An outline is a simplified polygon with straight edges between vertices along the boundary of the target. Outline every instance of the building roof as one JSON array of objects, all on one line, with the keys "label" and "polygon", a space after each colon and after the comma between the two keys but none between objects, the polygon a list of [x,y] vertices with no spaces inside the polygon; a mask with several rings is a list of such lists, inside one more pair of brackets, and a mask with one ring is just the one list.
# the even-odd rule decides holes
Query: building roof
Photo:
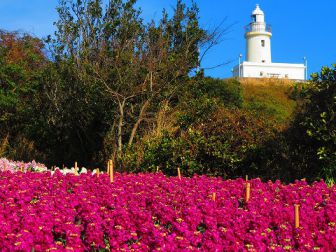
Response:
[{"label": "building roof", "polygon": [[252,13],[252,15],[264,15],[264,12],[260,9],[259,4],[256,4],[256,8]]}]

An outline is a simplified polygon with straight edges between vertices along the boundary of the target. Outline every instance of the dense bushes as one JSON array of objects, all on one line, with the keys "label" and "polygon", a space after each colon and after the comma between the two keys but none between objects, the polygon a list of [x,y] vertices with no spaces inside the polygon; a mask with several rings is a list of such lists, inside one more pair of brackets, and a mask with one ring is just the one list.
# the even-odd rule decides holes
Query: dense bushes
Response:
[{"label": "dense bushes", "polygon": [[[136,145],[129,148],[123,160],[126,167],[130,167],[135,171],[154,171],[159,168],[166,174],[175,175],[177,166],[181,168],[183,174],[190,176],[195,173],[202,174],[210,174],[215,176],[232,177],[242,176],[244,171],[253,174],[240,167],[250,153],[269,139],[273,139],[280,128],[273,118],[261,115],[252,110],[241,108],[243,104],[242,85],[235,79],[222,80],[207,78],[200,78],[199,76],[189,82],[183,90],[178,104],[172,116],[175,127],[166,128],[160,135],[152,135],[138,141]],[[213,82],[214,90],[209,87]],[[130,154],[137,153],[137,155]]]},{"label": "dense bushes", "polygon": [[194,124],[200,123],[205,120],[220,107],[235,108],[241,107],[243,102],[242,91],[240,83],[235,79],[231,79],[223,80],[204,77],[200,74],[186,83],[186,84],[179,94],[179,98],[177,118],[177,125],[183,130],[187,129]]},{"label": "dense bushes", "polygon": [[186,175],[190,176],[195,173],[202,174],[209,174],[214,176],[235,177],[243,175],[239,169],[241,162],[245,159],[247,154],[253,150],[258,146],[266,139],[274,135],[275,133],[272,127],[256,117],[255,115],[247,111],[235,109],[220,108],[213,113],[208,115],[207,119],[202,121],[185,130],[179,132],[165,133],[160,137],[151,139],[144,144],[144,153],[142,169],[150,168],[154,171],[157,166],[166,174],[174,175],[176,172],[176,167],[181,167],[182,172]]},{"label": "dense bushes", "polygon": [[315,153],[315,157],[320,160],[321,170],[321,174],[323,177],[336,178],[336,64],[334,64],[332,68],[323,67],[320,74],[317,73],[312,75],[311,88],[306,92],[306,96],[309,101],[306,106],[305,110],[301,116],[302,120],[299,124],[302,126],[309,138],[310,144]]},{"label": "dense bushes", "polygon": [[287,128],[277,134],[275,138],[269,140],[252,152],[243,165],[247,173],[249,171],[260,177],[280,178],[287,181],[305,177],[311,180],[323,178],[331,181],[335,178],[336,164],[336,159],[335,152],[336,148],[335,127],[336,123],[335,114],[336,95],[335,66],[331,68],[324,67],[320,74],[312,74],[312,80],[305,84],[300,84],[294,93],[299,101],[299,105]]}]

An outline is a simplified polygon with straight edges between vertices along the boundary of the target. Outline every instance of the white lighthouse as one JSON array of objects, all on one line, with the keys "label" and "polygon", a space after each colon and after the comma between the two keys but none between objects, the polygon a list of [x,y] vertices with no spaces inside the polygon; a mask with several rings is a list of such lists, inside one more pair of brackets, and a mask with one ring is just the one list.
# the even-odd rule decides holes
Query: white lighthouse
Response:
[{"label": "white lighthouse", "polygon": [[264,13],[259,7],[259,5],[257,5],[255,10],[252,13],[251,17],[252,19],[250,24],[245,27],[246,48],[247,56],[247,61],[254,62],[267,63],[271,63],[271,41],[270,39],[272,35],[271,31],[271,27],[265,23]]},{"label": "white lighthouse", "polygon": [[233,75],[238,77],[267,78],[283,78],[299,80],[305,80],[305,68],[304,64],[273,63],[271,57],[271,47],[272,27],[265,22],[265,17],[264,13],[257,4],[255,9],[252,13],[251,17],[251,21],[245,28],[246,50],[246,61],[242,62],[239,59],[239,64],[233,70]]}]

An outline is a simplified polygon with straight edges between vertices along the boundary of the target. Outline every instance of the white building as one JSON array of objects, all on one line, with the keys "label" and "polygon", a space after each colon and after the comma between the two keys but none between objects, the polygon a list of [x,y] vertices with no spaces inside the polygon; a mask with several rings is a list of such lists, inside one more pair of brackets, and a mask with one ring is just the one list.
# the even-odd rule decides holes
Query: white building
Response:
[{"label": "white building", "polygon": [[276,63],[272,63],[271,58],[271,41],[272,31],[271,27],[265,23],[264,12],[257,5],[251,16],[253,21],[245,27],[246,51],[246,61],[241,62],[242,55],[239,56],[239,64],[233,68],[233,76],[240,77],[263,78],[282,78],[298,80],[306,80],[306,66],[302,64]]}]

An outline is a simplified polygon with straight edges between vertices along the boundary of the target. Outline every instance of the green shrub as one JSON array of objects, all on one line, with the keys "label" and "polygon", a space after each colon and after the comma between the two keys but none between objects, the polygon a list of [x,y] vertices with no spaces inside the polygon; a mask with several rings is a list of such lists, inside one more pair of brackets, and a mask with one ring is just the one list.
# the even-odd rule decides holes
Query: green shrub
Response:
[{"label": "green shrub", "polygon": [[226,80],[215,78],[210,78],[208,77],[203,79],[199,83],[198,88],[202,91],[203,95],[207,95],[212,98],[217,98],[221,103],[223,105],[227,107],[241,107],[243,103],[242,88],[240,82],[236,79],[224,79]]},{"label": "green shrub", "polygon": [[310,87],[305,94],[306,98],[310,102],[306,103],[304,112],[298,116],[297,122],[304,132],[308,143],[307,148],[314,150],[316,161],[320,166],[319,171],[320,176],[324,178],[336,178],[336,63],[331,68],[327,67],[323,67],[320,73],[316,73],[312,75],[312,79],[310,83]]},{"label": "green shrub", "polygon": [[175,132],[164,132],[161,136],[149,139],[143,143],[143,153],[141,162],[139,162],[139,167],[138,171],[154,171],[159,167],[166,175],[176,175],[176,168],[180,166],[182,173],[186,176],[191,176],[196,173],[199,174],[206,174],[214,176],[230,177],[243,176],[242,170],[239,167],[249,153],[262,143],[266,139],[274,136],[273,126],[259,119],[253,114],[247,111],[236,109],[228,109],[221,107],[214,112],[208,115],[206,119],[199,123],[194,124],[186,130],[179,130]]},{"label": "green shrub", "polygon": [[208,118],[210,114],[216,111],[219,107],[223,106],[229,108],[236,108],[241,107],[242,103],[243,103],[241,85],[236,79],[228,79],[224,80],[207,77],[197,76],[188,83],[181,93],[180,101],[178,105],[179,111],[177,114],[177,123],[182,130],[184,130],[196,123],[200,123]]}]

